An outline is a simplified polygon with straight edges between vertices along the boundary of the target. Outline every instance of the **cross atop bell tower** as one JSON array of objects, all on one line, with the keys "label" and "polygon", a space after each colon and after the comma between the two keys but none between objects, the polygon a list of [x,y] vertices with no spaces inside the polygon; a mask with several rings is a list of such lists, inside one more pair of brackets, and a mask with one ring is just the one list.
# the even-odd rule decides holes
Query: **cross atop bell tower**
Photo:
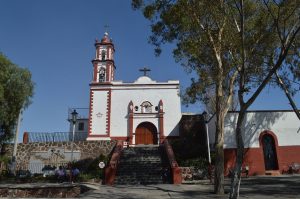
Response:
[{"label": "cross atop bell tower", "polygon": [[92,83],[106,83],[110,82],[114,80],[114,72],[116,68],[114,62],[114,54],[115,50],[113,45],[112,40],[107,32],[105,32],[103,37],[100,41],[96,38],[95,43],[96,50],[95,57],[92,61],[94,70],[93,71],[93,79]]}]

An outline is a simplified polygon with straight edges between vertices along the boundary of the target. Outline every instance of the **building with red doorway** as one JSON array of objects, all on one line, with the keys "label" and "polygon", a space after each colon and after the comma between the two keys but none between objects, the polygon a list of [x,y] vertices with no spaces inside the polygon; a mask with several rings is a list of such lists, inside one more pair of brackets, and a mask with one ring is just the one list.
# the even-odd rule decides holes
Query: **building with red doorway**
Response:
[{"label": "building with red doorway", "polygon": [[150,70],[146,68],[140,70],[145,74],[133,82],[124,82],[115,80],[115,75],[116,67],[114,61],[114,55],[115,51],[114,44],[106,32],[102,39],[95,42],[95,57],[92,61],[93,67],[93,79],[90,85],[90,102],[89,106],[88,135],[87,140],[122,140],[127,141],[129,145],[144,144],[159,144],[167,137],[174,137],[179,136],[179,122],[181,118],[181,105],[179,93],[179,80],[170,80],[166,82],[157,82],[151,79],[147,74]]},{"label": "building with red doorway", "polygon": [[[249,175],[277,175],[287,171],[292,163],[300,163],[300,122],[296,115],[293,111],[283,110],[269,111],[247,111],[245,122],[242,127],[245,150],[243,165],[243,167],[249,167]],[[225,175],[227,175],[230,169],[234,168],[236,153],[235,130],[238,114],[237,112],[229,112],[226,117],[225,122],[224,142],[225,170]],[[208,123],[211,146],[215,141],[215,117]]]}]

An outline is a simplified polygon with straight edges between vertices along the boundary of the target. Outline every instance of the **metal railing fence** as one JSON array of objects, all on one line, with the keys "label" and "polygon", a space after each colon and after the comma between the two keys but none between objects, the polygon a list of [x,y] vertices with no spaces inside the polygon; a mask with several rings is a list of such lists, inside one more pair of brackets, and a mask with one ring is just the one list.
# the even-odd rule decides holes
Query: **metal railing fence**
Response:
[{"label": "metal railing fence", "polygon": [[[27,132],[28,136],[28,141],[29,143],[38,142],[67,142],[72,141],[72,132],[48,132],[50,133],[44,132]],[[85,141],[87,137],[87,132],[75,132],[74,139],[74,141]]]}]

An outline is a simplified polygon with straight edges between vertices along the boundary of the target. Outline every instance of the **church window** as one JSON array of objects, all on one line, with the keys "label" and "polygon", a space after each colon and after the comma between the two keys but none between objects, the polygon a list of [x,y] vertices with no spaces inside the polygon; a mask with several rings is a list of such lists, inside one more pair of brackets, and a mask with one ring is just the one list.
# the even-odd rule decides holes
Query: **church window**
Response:
[{"label": "church window", "polygon": [[79,122],[78,125],[78,129],[79,131],[83,131],[84,129],[84,123],[83,122]]},{"label": "church window", "polygon": [[158,106],[155,106],[155,111],[158,111]]},{"label": "church window", "polygon": [[150,102],[146,101],[141,104],[141,109],[142,113],[151,113],[152,111],[152,104]]},{"label": "church window", "polygon": [[105,68],[101,67],[99,71],[99,82],[104,82],[105,80]]},{"label": "church window", "polygon": [[105,60],[105,56],[106,54],[105,50],[102,50],[101,55],[101,59],[104,60]]},{"label": "church window", "polygon": [[135,111],[138,111],[138,106],[135,106]]}]

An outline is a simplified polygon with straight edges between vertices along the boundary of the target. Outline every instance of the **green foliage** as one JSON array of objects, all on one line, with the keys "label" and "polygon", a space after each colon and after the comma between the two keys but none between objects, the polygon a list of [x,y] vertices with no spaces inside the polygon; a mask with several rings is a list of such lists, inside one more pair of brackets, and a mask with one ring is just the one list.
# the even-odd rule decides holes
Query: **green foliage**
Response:
[{"label": "green foliage", "polygon": [[11,157],[10,157],[6,155],[0,155],[0,161],[1,163],[8,164],[10,161]]},{"label": "green foliage", "polygon": [[176,160],[180,166],[195,166],[197,167],[206,162],[206,167],[207,165],[207,148],[206,141],[203,130],[204,126],[200,124],[198,118],[189,117],[185,117],[181,120],[183,120],[182,124],[185,124],[180,127],[181,134],[181,138],[179,139],[170,140],[170,144],[172,145],[173,150],[176,157]]},{"label": "green foliage", "polygon": [[89,173],[82,173],[84,174],[80,174],[80,175],[78,179],[78,180],[82,182],[86,182],[92,180],[97,181],[95,182],[100,181],[100,179],[103,179],[101,175],[99,177],[99,174],[97,175]]},{"label": "green foliage", "polygon": [[103,177],[103,169],[100,169],[98,165],[100,164],[98,163],[102,161],[107,165],[109,159],[108,158],[108,157],[102,154],[100,154],[99,157],[98,157],[94,159],[90,158],[81,160],[78,161],[73,163],[73,166],[79,169],[81,174],[80,173],[80,177],[82,174],[86,178],[92,179],[93,178],[98,178],[102,179]]},{"label": "green foliage", "polygon": [[0,147],[2,153],[2,143],[7,141],[13,137],[13,131],[15,127],[17,119],[22,108],[26,108],[31,103],[31,99],[33,95],[34,84],[31,79],[31,74],[28,69],[21,68],[14,64],[7,58],[2,54],[0,52],[0,115]]},{"label": "green foliage", "polygon": [[5,178],[7,178],[9,176],[8,165],[11,159],[9,156],[5,155],[0,155],[0,179]]},{"label": "green foliage", "polygon": [[35,174],[29,177],[24,178],[26,179],[22,179],[22,181],[32,182],[47,183],[57,183],[58,181],[57,176],[55,175],[48,175],[45,177],[44,178],[43,174]]},{"label": "green foliage", "polygon": [[205,170],[208,166],[208,162],[206,158],[192,158],[194,159],[189,159],[182,161],[181,160],[180,166],[183,167],[195,167],[197,169]]},{"label": "green foliage", "polygon": [[192,138],[194,137],[189,136],[191,137],[184,137],[184,138],[171,141],[171,144],[175,154],[176,154],[176,159],[180,165],[180,162],[190,159],[201,157],[206,157],[207,155],[206,151],[206,147],[205,145],[203,146],[199,144],[199,140],[195,139]]},{"label": "green foliage", "polygon": [[108,158],[105,155],[101,154],[100,155],[100,156],[93,161],[88,168],[89,173],[88,171],[87,173],[91,174],[98,178],[103,179],[103,169],[100,169],[99,166],[99,162],[103,161],[107,166],[108,162]]}]

